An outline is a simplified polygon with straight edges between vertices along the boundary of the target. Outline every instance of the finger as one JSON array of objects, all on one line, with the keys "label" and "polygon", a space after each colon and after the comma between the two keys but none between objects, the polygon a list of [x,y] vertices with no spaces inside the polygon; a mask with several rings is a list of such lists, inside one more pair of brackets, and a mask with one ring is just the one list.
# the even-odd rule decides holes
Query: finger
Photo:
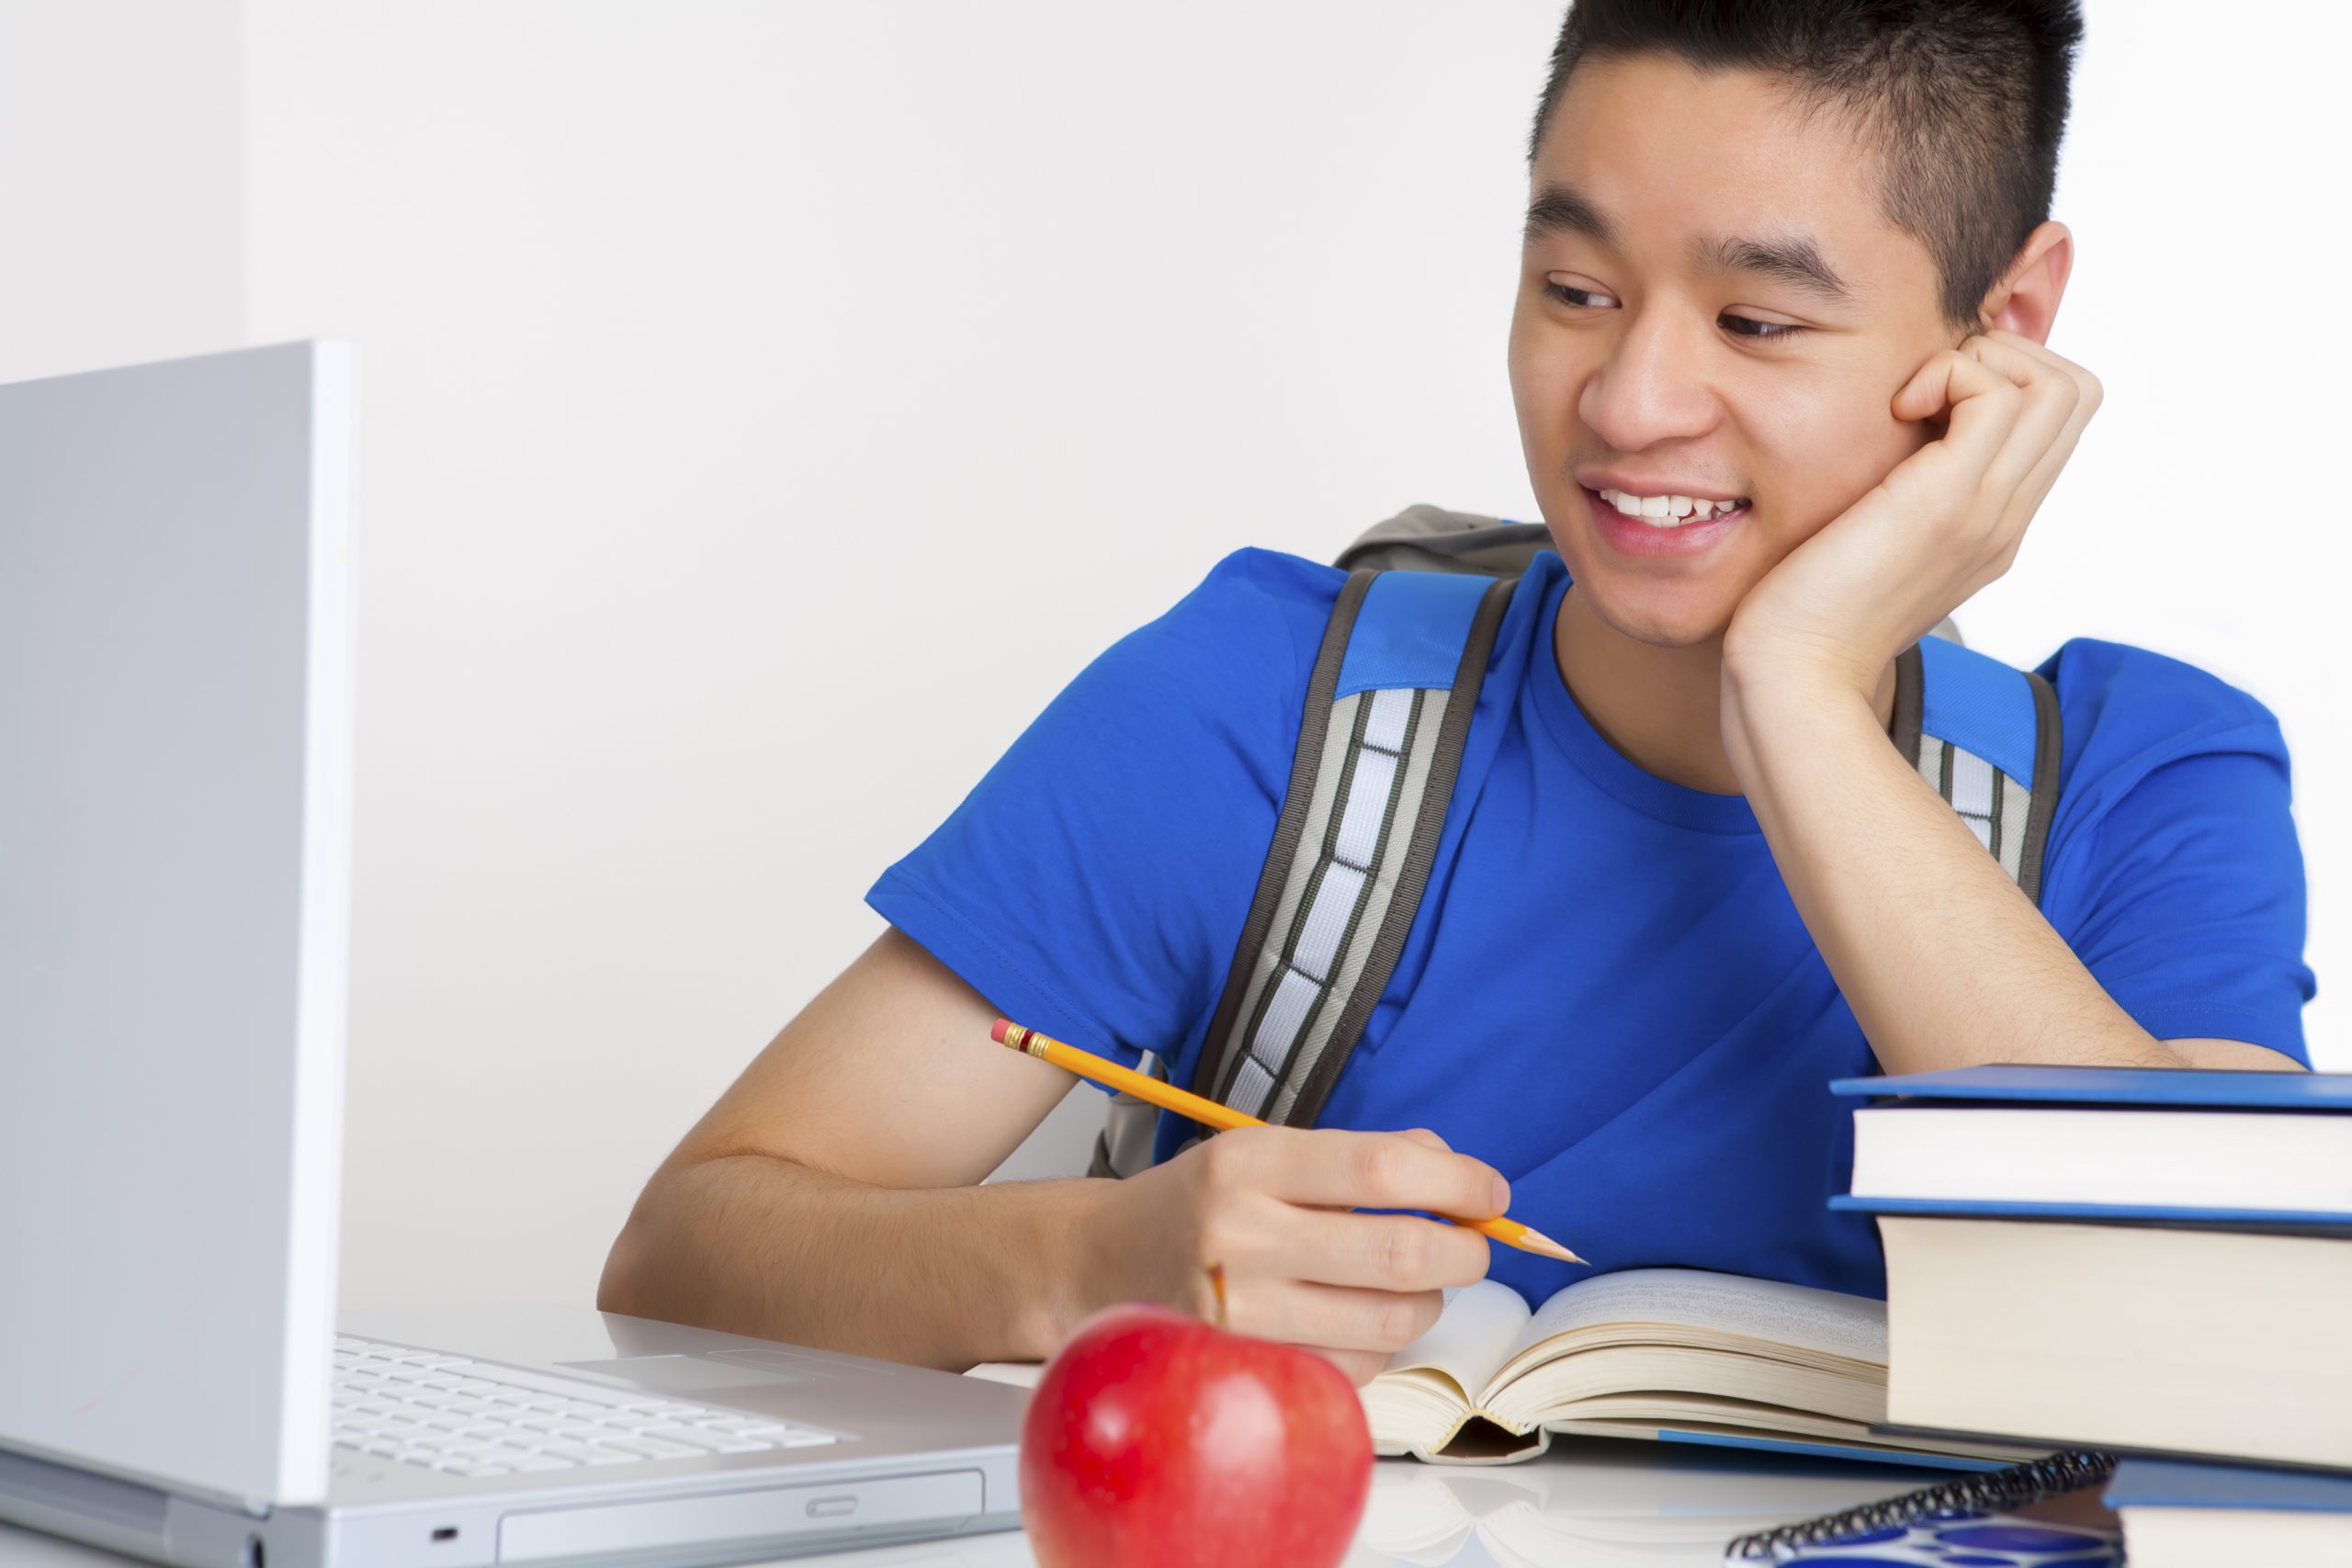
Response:
[{"label": "finger", "polygon": [[2069,433],[2076,435],[2103,401],[2104,389],[2098,377],[2082,366],[2063,356],[2044,344],[2006,329],[1993,329],[1984,335],[1984,340],[2004,345],[2043,367],[2049,373],[2073,382],[2078,398],[2075,412],[2069,424]]},{"label": "finger", "polygon": [[2009,330],[1995,328],[1981,334],[1984,340],[2003,344],[2036,362],[2049,370],[2066,377],[2086,390],[2097,383],[2097,378],[2084,367],[2058,354],[2044,344]]},{"label": "finger", "polygon": [[[2021,389],[2023,404],[2007,437],[1984,475],[1985,487],[2006,500],[2013,497],[2024,502],[2028,515],[2041,496],[2031,484],[2036,474],[2045,472],[2052,481],[2073,443],[2065,434],[2081,397],[2080,385],[2062,370],[1999,339],[1986,337],[1972,340],[1969,348],[1983,363],[2012,379]],[[2047,461],[2064,437],[2065,447],[2056,452],[2057,463]]]},{"label": "finger", "polygon": [[1948,349],[1932,356],[1896,394],[1891,405],[1894,417],[1917,422],[1949,409],[1945,433],[1895,469],[1947,496],[1979,483],[2014,425],[2023,407],[2023,390],[2015,381],[1966,352]]},{"label": "finger", "polygon": [[2082,433],[2103,401],[2103,386],[2090,371],[2030,339],[2005,330],[1996,329],[1986,335],[1989,340],[2035,362],[2051,377],[2062,378],[2075,388],[2075,399],[2048,446],[2022,477],[2017,491],[2035,504],[2048,493],[2078,442]]},{"label": "finger", "polygon": [[1496,1169],[1479,1160],[1392,1134],[1317,1129],[1302,1131],[1298,1138],[1264,1145],[1274,1157],[1262,1184],[1273,1196],[1299,1204],[1359,1208],[1411,1209],[1467,1218],[1485,1218],[1502,1213],[1508,1202],[1508,1186]]},{"label": "finger", "polygon": [[1363,1214],[1335,1211],[1310,1211],[1286,1233],[1281,1254],[1295,1278],[1340,1285],[1395,1291],[1422,1291],[1466,1285],[1485,1278],[1492,1259],[1491,1245],[1482,1232],[1408,1214]]},{"label": "finger", "polygon": [[1441,1150],[1450,1150],[1450,1145],[1434,1131],[1425,1128],[1413,1128],[1396,1134]]},{"label": "finger", "polygon": [[1262,1278],[1238,1282],[1229,1295],[1229,1308],[1239,1307],[1230,1323],[1235,1329],[1261,1338],[1385,1354],[1413,1343],[1439,1319],[1444,1303],[1439,1292],[1399,1293]]},{"label": "finger", "polygon": [[1988,412],[2002,411],[2021,389],[2018,381],[1990,367],[1973,351],[1984,340],[1973,337],[1962,347],[1939,351],[1921,365],[1892,399],[1891,411],[1896,418],[1913,423],[1941,416],[1956,420],[1973,399],[1980,404],[1972,412],[1980,419]]}]

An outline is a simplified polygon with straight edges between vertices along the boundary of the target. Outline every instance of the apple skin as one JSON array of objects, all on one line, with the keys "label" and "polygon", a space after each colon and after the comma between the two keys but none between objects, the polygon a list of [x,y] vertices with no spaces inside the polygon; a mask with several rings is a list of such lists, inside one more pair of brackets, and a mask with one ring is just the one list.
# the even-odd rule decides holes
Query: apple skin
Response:
[{"label": "apple skin", "polygon": [[1162,1306],[1129,1303],[1103,1309],[1079,1325],[1042,1374],[1023,1420],[1019,1465],[1023,1522],[1041,1568],[1332,1568],[1346,1556],[1367,1501],[1372,1477],[1372,1441],[1358,1392],[1334,1364],[1304,1349],[1230,1332]]}]

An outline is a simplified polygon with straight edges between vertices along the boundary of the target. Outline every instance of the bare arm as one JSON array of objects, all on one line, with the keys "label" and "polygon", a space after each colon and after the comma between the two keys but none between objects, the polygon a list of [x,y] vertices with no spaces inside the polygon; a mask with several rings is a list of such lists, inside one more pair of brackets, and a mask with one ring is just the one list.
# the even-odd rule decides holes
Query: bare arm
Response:
[{"label": "bare arm", "polygon": [[1868,701],[1847,689],[1751,677],[1726,660],[1726,730],[1736,769],[1793,900],[1886,1074],[1924,1072],[1989,1061],[2304,1071],[2293,1058],[2257,1044],[2220,1039],[2155,1040],[2119,1006],[1952,811],[1893,748]]},{"label": "bare arm", "polygon": [[1057,1344],[1080,1261],[1069,1254],[1083,1212],[1109,1184],[1080,1179],[977,1186],[1077,1083],[1047,1064],[987,1045],[990,1005],[912,941],[891,928],[789,1023],[689,1133],[649,1182],[610,1254],[597,1297],[601,1308],[956,1371],[984,1359],[1039,1359]]},{"label": "bare arm", "polygon": [[1207,1315],[1209,1262],[1224,1264],[1234,1328],[1316,1350],[1361,1384],[1437,1319],[1442,1290],[1485,1275],[1490,1246],[1478,1232],[1401,1213],[1355,1214],[1350,1209],[1417,1210],[1477,1218],[1504,1212],[1509,1189],[1490,1165],[1450,1150],[1434,1133],[1252,1127],[1222,1134],[1126,1180],[1080,1179],[977,1186],[1078,1082],[1057,1067],[989,1043],[989,1003],[895,928],[882,936],[768,1045],[652,1176],[611,1252],[597,1297],[604,1309],[956,1371],[985,1359],[1044,1359],[1087,1314],[1117,1301],[1154,1301]]}]

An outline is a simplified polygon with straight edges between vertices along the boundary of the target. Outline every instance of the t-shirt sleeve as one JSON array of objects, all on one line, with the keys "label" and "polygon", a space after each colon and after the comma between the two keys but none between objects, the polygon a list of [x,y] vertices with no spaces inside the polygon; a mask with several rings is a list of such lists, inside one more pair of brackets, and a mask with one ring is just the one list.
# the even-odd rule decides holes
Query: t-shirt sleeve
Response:
[{"label": "t-shirt sleeve", "polygon": [[932,834],[873,884],[865,901],[1013,1021],[1133,1067],[1146,1049],[1171,1061],[1219,997],[1281,809],[1313,647],[1344,573],[1277,552],[1246,548],[1228,556],[1169,612],[1116,642],[1074,678]]},{"label": "t-shirt sleeve", "polygon": [[2116,644],[2071,644],[2053,661],[2059,681],[2071,680],[2085,700],[2065,704],[2069,752],[2078,723],[2089,728],[2053,817],[2043,909],[2110,997],[2155,1038],[2227,1038],[2268,1047],[2309,1065],[2301,1016],[2316,986],[2304,959],[2306,892],[2303,862],[2291,813],[2290,761],[2278,723],[2256,700],[2193,667]]}]

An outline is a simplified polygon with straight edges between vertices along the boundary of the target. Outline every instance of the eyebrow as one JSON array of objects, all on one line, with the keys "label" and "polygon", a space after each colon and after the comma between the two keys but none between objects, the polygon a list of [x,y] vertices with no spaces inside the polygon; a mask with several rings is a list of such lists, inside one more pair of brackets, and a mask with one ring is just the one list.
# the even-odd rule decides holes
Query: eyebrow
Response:
[{"label": "eyebrow", "polygon": [[1855,293],[1824,260],[1810,237],[1799,235],[1779,240],[1759,240],[1739,237],[1692,241],[1690,254],[1694,264],[1720,272],[1743,272],[1770,278],[1838,304],[1853,303]]},{"label": "eyebrow", "polygon": [[1589,201],[1572,187],[1557,183],[1548,183],[1540,188],[1526,212],[1524,239],[1529,244],[1562,232],[1578,233],[1611,249],[1616,244],[1615,227]]},{"label": "eyebrow", "polygon": [[[1801,234],[1774,239],[1694,237],[1687,253],[1693,265],[1710,271],[1744,273],[1769,277],[1837,303],[1855,303],[1857,292],[1824,260],[1811,237]],[[1617,231],[1608,218],[1583,195],[1565,185],[1551,183],[1542,186],[1527,209],[1523,237],[1527,245],[1559,233],[1577,233],[1605,247],[1617,248]]]}]

